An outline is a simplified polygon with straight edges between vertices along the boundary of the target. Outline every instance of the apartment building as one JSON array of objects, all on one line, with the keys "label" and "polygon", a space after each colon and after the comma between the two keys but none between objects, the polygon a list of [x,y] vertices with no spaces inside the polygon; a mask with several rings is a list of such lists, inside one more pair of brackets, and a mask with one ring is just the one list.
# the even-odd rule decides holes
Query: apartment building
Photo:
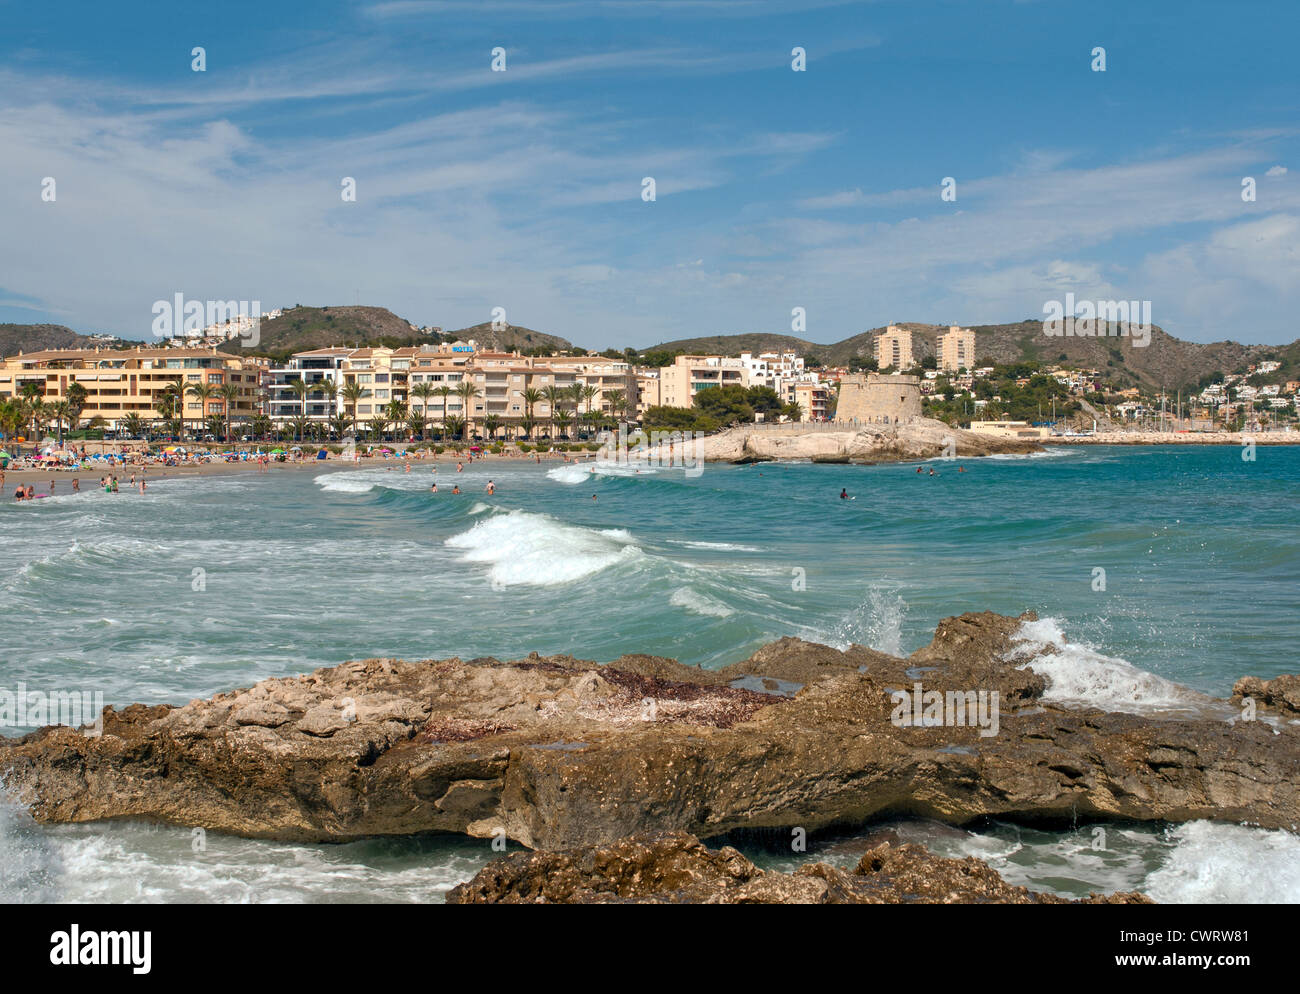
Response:
[{"label": "apartment building", "polygon": [[903,330],[893,325],[889,325],[886,331],[876,338],[874,344],[874,355],[880,370],[891,368],[898,370],[908,370],[915,366],[912,347],[912,337],[911,332]]},{"label": "apartment building", "polygon": [[[272,373],[272,415],[280,424],[305,413],[309,419],[323,421],[335,413],[347,413],[361,431],[377,418],[388,419],[392,402],[424,415],[427,422],[440,423],[449,416],[477,422],[494,415],[504,426],[531,417],[543,422],[554,414],[546,395],[550,387],[566,391],[566,399],[559,406],[570,413],[614,413],[635,411],[638,400],[637,373],[627,362],[598,356],[527,357],[515,352],[482,350],[474,341],[399,348],[330,348],[296,354]],[[309,393],[304,401],[298,400],[292,383],[300,379],[312,384],[326,378],[334,379],[339,389],[331,393]],[[593,386],[595,396],[578,404],[570,396],[574,386]],[[345,387],[352,383],[363,392],[352,403],[345,400]],[[459,391],[468,381],[476,390],[468,406]],[[529,390],[541,397],[530,405]],[[621,403],[614,392],[622,391]]]},{"label": "apartment building", "polygon": [[782,400],[786,403],[797,403],[800,408],[800,422],[806,422],[828,420],[834,394],[830,384],[821,382],[814,377],[805,375],[803,378],[782,380]]},{"label": "apartment building", "polygon": [[779,391],[782,380],[801,377],[805,371],[804,359],[794,353],[783,353],[769,352],[757,354],[742,352],[738,358],[748,369],[748,386],[766,386]]},{"label": "apartment building", "polygon": [[[342,410],[342,401],[337,389],[342,382],[341,369],[344,360],[352,353],[353,349],[334,347],[295,354],[285,364],[270,367],[267,375],[268,413],[275,424],[283,424],[305,414],[311,420],[325,420]],[[333,387],[328,390],[310,392],[300,401],[292,384],[300,379],[310,385],[331,379]]]},{"label": "apartment building", "polygon": [[941,372],[954,373],[963,368],[973,368],[975,360],[975,332],[971,329],[964,329],[958,326],[950,326],[949,331],[936,337],[936,367]]},{"label": "apartment building", "polygon": [[27,383],[34,385],[45,403],[56,403],[67,398],[72,384],[79,384],[86,392],[80,418],[82,422],[101,416],[113,430],[122,427],[123,420],[133,414],[147,421],[162,418],[158,405],[162,394],[171,386],[182,392],[181,414],[188,423],[200,422],[213,415],[226,416],[227,400],[218,392],[202,400],[186,390],[192,385],[203,384],[216,388],[234,385],[236,392],[228,413],[231,421],[249,419],[262,411],[263,380],[270,368],[265,359],[226,354],[203,348],[140,348],[124,350],[94,349],[45,350],[6,358],[0,366],[0,399],[21,396]]},{"label": "apartment building", "polygon": [[749,386],[749,369],[741,359],[721,356],[684,355],[675,357],[673,365],[659,368],[659,403],[664,406],[687,408],[693,407],[695,395],[701,390],[725,386]]}]

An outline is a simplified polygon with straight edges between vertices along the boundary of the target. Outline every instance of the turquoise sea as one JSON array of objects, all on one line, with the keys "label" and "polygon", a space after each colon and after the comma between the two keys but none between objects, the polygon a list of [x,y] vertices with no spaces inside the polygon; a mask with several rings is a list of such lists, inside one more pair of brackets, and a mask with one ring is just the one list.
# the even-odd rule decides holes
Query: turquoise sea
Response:
[{"label": "turquoise sea", "polygon": [[[1300,627],[1300,447],[1258,447],[1251,462],[1235,447],[1079,447],[1034,455],[882,466],[802,465],[707,466],[701,475],[558,464],[437,462],[438,494],[428,462],[362,468],[152,480],[147,494],[68,493],[64,478],[52,499],[0,506],[0,687],[100,691],[108,704],[185,701],[256,681],[375,655],[418,658],[567,652],[600,661],[643,651],[721,666],[782,635],[908,654],[928,641],[938,619],[970,610],[1037,611],[1043,620],[1027,635],[1071,643],[1049,668],[1050,693],[1060,700],[1121,710],[1157,710],[1186,703],[1186,688],[1223,697],[1238,676],[1295,673]],[[326,846],[281,845],[208,835],[206,852],[193,853],[189,831],[141,824],[39,828],[11,804],[0,804],[0,900],[435,901],[493,856],[485,843],[438,836]],[[1234,825],[1108,826],[1101,850],[1091,825],[1060,833],[995,822],[967,830],[911,821],[887,827],[945,853],[980,855],[1015,882],[1067,894],[1138,887],[1165,901],[1300,901],[1300,846],[1295,835]],[[797,858],[764,839],[739,840],[752,856],[774,867],[809,858],[852,862],[876,827],[812,840]]]}]

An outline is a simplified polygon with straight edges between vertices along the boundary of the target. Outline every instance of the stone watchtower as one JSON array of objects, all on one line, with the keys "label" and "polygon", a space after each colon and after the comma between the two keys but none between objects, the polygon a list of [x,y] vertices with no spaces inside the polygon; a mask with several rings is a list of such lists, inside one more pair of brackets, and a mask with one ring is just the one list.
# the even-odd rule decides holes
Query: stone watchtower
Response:
[{"label": "stone watchtower", "polygon": [[922,414],[921,401],[920,377],[908,375],[883,375],[876,373],[851,374],[842,378],[835,420],[880,423],[907,423]]}]

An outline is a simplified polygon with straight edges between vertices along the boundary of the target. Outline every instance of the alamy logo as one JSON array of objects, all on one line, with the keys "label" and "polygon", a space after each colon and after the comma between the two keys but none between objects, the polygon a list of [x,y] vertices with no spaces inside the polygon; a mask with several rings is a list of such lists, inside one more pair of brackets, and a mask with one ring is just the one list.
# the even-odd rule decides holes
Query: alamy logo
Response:
[{"label": "alamy logo", "polygon": [[29,692],[25,683],[20,682],[15,692],[0,686],[0,727],[34,729],[49,725],[65,725],[75,728],[82,728],[87,737],[97,738],[102,734],[104,701],[102,691],[52,691],[48,693],[37,691]]},{"label": "alamy logo", "polygon": [[915,683],[911,692],[904,690],[889,691],[895,705],[890,722],[896,727],[979,727],[981,737],[997,736],[1000,726],[999,691],[924,691],[921,683]]},{"label": "alamy logo", "polygon": [[602,444],[595,458],[596,464],[638,469],[657,469],[682,468],[687,477],[699,477],[703,471],[703,434],[690,431],[635,431],[629,435],[626,423],[622,423],[617,434],[606,431],[599,434],[598,439]]},{"label": "alamy logo", "polygon": [[1050,300],[1042,307],[1046,318],[1043,323],[1043,334],[1049,337],[1130,337],[1134,347],[1146,347],[1151,341],[1151,301],[1084,300],[1076,302],[1074,293],[1068,292],[1064,301]]},{"label": "alamy logo", "polygon": [[172,300],[158,300],[153,304],[152,312],[155,316],[151,328],[156,337],[167,338],[216,336],[228,339],[239,339],[244,346],[255,347],[260,343],[261,304],[259,300],[185,300],[183,293],[176,293]]},{"label": "alamy logo", "polygon": [[107,966],[130,965],[135,975],[149,974],[151,968],[151,947],[152,933],[148,931],[81,931],[80,926],[73,924],[68,931],[57,931],[51,934],[50,963],[57,966]]}]

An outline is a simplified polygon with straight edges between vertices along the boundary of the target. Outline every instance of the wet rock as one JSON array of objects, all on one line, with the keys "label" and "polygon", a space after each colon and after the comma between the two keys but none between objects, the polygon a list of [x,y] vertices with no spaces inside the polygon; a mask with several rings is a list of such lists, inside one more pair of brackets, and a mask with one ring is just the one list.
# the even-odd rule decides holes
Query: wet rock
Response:
[{"label": "wet rock", "polygon": [[[507,836],[535,850],[605,844],[643,831],[686,831],[706,839],[739,829],[816,829],[894,815],[917,815],[956,825],[987,816],[1069,822],[1092,818],[1181,821],[1208,818],[1292,829],[1300,820],[1300,728],[1293,724],[1147,716],[1063,708],[1043,700],[1044,682],[1027,658],[1010,658],[1021,619],[981,612],[943,620],[931,644],[902,659],[856,645],[842,650],[789,638],[764,646],[746,661],[711,672],[650,655],[625,656],[605,666],[567,656],[409,662],[387,659],[357,661],[176,706],[106,708],[101,738],[68,728],[46,728],[19,739],[0,740],[0,775],[41,822],[72,822],[131,816],[253,837],[327,841],[431,831]],[[916,689],[950,699],[998,693],[997,728],[977,724],[901,725],[893,692]],[[1285,702],[1290,693],[1285,682],[1264,695]]]},{"label": "wet rock", "polygon": [[988,865],[973,857],[957,860],[937,856],[920,846],[882,844],[868,850],[851,872],[819,862],[804,866],[790,874],[761,870],[731,846],[713,851],[687,832],[643,833],[602,846],[560,851],[513,854],[491,862],[472,879],[454,888],[448,895],[448,904],[581,904],[628,903],[782,904],[1081,903],[1153,903],[1141,893],[1122,893],[1075,902],[1008,884]]}]

